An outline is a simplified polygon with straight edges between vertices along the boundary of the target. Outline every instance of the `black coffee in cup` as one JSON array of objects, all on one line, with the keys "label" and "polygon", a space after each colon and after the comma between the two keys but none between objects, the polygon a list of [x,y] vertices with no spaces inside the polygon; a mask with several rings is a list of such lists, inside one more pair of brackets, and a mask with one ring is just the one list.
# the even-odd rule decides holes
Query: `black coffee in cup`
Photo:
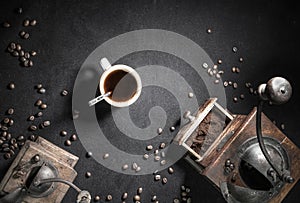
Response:
[{"label": "black coffee in cup", "polygon": [[136,80],[134,76],[132,74],[121,69],[117,69],[119,70],[112,71],[105,79],[104,84],[104,88],[105,92],[111,92],[109,98],[117,102],[123,102],[129,100],[136,94],[138,85]]}]

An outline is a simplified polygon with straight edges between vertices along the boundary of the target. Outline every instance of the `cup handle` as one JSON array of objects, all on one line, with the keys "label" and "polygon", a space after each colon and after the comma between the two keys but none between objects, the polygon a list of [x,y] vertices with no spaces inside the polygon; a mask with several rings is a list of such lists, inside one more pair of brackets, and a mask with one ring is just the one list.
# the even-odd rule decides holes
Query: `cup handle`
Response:
[{"label": "cup handle", "polygon": [[111,67],[111,65],[107,58],[103,58],[100,60],[100,64],[102,68],[105,72],[107,70]]}]

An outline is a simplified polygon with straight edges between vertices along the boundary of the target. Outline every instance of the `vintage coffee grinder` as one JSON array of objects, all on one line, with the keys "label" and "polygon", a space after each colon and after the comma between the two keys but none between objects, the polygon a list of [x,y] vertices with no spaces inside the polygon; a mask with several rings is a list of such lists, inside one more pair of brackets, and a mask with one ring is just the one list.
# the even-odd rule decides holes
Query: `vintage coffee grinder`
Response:
[{"label": "vintage coffee grinder", "polygon": [[39,137],[34,141],[27,140],[10,167],[0,184],[0,203],[39,203],[43,202],[60,203],[68,190],[69,186],[73,188],[78,192],[77,199],[77,203],[88,203],[91,201],[91,197],[88,191],[82,190],[72,183],[78,173],[73,169],[79,158],[60,148],[41,137]]},{"label": "vintage coffee grinder", "polygon": [[275,203],[281,202],[299,179],[300,175],[300,149],[262,113],[262,109],[264,101],[268,100],[274,104],[281,104],[287,102],[291,96],[292,90],[289,82],[283,78],[276,77],[269,80],[267,84],[263,84],[259,86],[258,91],[260,98],[259,105],[255,108],[247,115],[236,115],[231,113],[218,104],[216,98],[211,98],[204,103],[194,115],[187,111],[183,116],[191,121],[181,128],[174,140],[174,142],[180,145],[188,150],[185,159],[213,184],[220,191],[227,202],[234,203],[242,202],[247,203],[268,202]]}]

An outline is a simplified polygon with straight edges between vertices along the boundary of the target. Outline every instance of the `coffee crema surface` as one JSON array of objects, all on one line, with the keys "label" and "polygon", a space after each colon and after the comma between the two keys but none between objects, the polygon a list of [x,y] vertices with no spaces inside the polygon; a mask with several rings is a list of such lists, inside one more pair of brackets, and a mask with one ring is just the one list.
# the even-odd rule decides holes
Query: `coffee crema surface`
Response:
[{"label": "coffee crema surface", "polygon": [[136,80],[132,74],[123,70],[115,70],[110,73],[106,78],[104,82],[104,88],[105,92],[111,92],[109,98],[114,101],[119,102],[124,102],[131,99],[131,98],[136,94],[138,85]]}]

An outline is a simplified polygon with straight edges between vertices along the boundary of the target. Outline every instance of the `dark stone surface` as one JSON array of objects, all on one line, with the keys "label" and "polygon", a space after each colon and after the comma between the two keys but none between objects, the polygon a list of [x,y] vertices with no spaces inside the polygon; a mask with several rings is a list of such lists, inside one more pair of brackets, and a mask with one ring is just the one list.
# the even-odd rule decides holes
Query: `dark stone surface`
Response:
[{"label": "dark stone surface", "polygon": [[[51,126],[36,132],[40,135],[81,158],[75,168],[79,173],[74,183],[81,188],[89,190],[93,196],[98,195],[102,197],[102,201],[107,194],[112,194],[114,198],[113,202],[120,202],[122,193],[126,191],[130,198],[136,193],[136,189],[140,186],[144,188],[142,195],[142,202],[149,202],[152,195],[156,194],[161,203],[170,203],[174,197],[180,197],[180,185],[185,184],[191,187],[193,202],[225,202],[219,192],[182,159],[174,165],[175,172],[172,176],[163,170],[162,175],[168,177],[168,183],[164,185],[153,181],[153,175],[139,176],[127,176],[110,171],[90,158],[85,158],[86,152],[79,141],[75,141],[68,147],[63,144],[68,137],[59,136],[60,130],[67,130],[69,136],[76,132],[71,118],[72,92],[75,79],[81,65],[89,54],[97,47],[111,38],[126,32],[139,29],[161,29],[173,31],[189,38],[200,45],[210,56],[215,63],[220,59],[224,60],[221,66],[225,71],[223,80],[237,81],[239,85],[238,89],[226,88],[226,93],[229,111],[239,114],[248,114],[257,102],[257,98],[249,93],[244,84],[250,81],[255,87],[274,76],[283,76],[291,82],[294,92],[290,101],[282,106],[267,106],[264,111],[271,120],[276,120],[278,125],[285,123],[285,133],[296,145],[300,147],[299,128],[296,122],[300,115],[300,81],[296,72],[299,65],[299,7],[295,1],[199,1],[148,0],[140,1],[92,0],[87,1],[0,1],[0,22],[10,21],[11,28],[0,28],[0,62],[0,112],[3,119],[6,110],[11,107],[16,108],[13,117],[15,122],[11,130],[14,138],[21,134],[29,136],[27,129],[30,124],[26,119],[31,115],[37,113],[38,109],[34,106],[34,102],[41,97],[48,105],[42,118],[36,119],[36,123],[43,120],[51,120]],[[19,61],[4,50],[11,41],[20,42],[25,50],[36,50],[39,54],[33,58],[34,65],[31,69],[19,66]],[[283,202],[288,203],[297,201],[300,187],[298,182]],[[1,152],[0,163],[0,180],[13,160],[4,160]],[[75,190],[69,190],[63,201],[64,203],[74,202],[76,195]],[[25,18],[37,20],[37,26],[24,28],[21,24]],[[38,94],[34,86],[41,82],[47,90],[45,94]],[[21,39],[17,34],[23,29],[30,33],[29,40]],[[245,100],[234,103],[232,98],[241,94],[245,93]],[[240,67],[241,73],[233,74],[230,69],[234,64]],[[16,84],[15,90],[8,90],[6,86],[12,81]],[[150,57],[141,56],[140,64],[147,63]],[[63,98],[60,94],[63,89],[69,90],[69,94]],[[20,7],[24,8],[22,14],[17,14],[14,10]],[[235,55],[232,51],[232,46],[238,46],[238,51]],[[88,170],[93,175],[88,179],[84,176]],[[241,55],[245,61],[240,64],[238,60]],[[211,34],[205,33],[208,28],[213,29]],[[167,65],[172,63],[172,59],[168,59]],[[165,97],[172,97],[167,92]],[[152,91],[146,89],[145,94]],[[133,114],[132,119],[137,119]]]}]

